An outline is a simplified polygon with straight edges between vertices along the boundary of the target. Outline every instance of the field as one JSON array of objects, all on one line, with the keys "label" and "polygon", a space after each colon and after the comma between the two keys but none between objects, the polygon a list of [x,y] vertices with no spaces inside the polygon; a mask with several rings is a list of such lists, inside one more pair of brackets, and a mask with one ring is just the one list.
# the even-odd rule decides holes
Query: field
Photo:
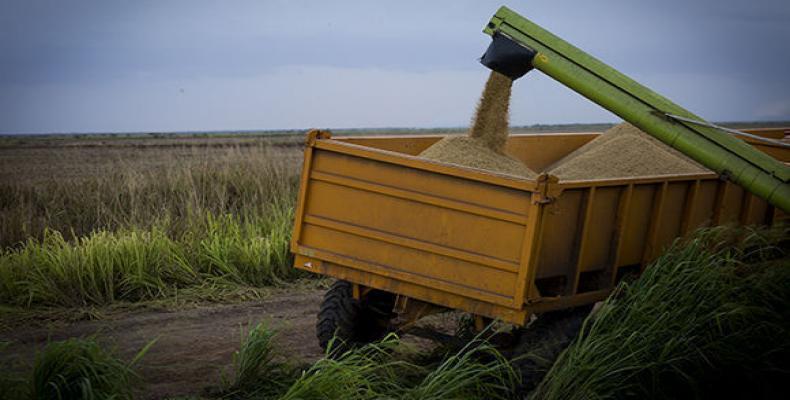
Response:
[{"label": "field", "polygon": [[[301,163],[303,135],[290,133],[264,135],[235,133],[222,135],[30,136],[0,138],[0,369],[0,392],[30,397],[25,377],[32,370],[39,374],[49,355],[80,352],[112,372],[101,376],[121,399],[124,386],[134,398],[474,398],[518,398],[526,393],[517,373],[505,359],[509,352],[481,342],[436,344],[407,334],[336,359],[325,358],[315,336],[315,316],[329,282],[293,270],[288,246]],[[789,231],[781,229],[702,232],[693,242],[681,244],[658,260],[647,278],[626,284],[584,324],[581,337],[552,366],[534,362],[547,377],[532,394],[536,398],[619,398],[662,393],[671,396],[715,386],[717,377],[699,371],[712,370],[741,378],[746,388],[765,381],[764,396],[785,390],[788,367],[782,360],[790,353],[789,277],[787,267]],[[422,325],[453,335],[462,315],[445,314],[427,319]],[[600,131],[607,125],[520,128],[513,131]],[[448,133],[392,130],[370,133]],[[631,335],[659,325],[650,334]],[[689,296],[675,296],[681,286]]]},{"label": "field", "polygon": [[288,244],[304,139],[301,134],[276,136],[120,137],[8,137],[0,139],[0,293],[0,344],[8,343],[0,358],[20,371],[28,368],[36,353],[46,342],[95,335],[102,344],[117,349],[120,355],[130,357],[151,339],[159,338],[139,367],[147,388],[141,395],[145,399],[202,393],[203,388],[218,384],[220,372],[231,364],[231,354],[238,348],[240,328],[261,320],[269,321],[282,331],[278,345],[288,349],[295,363],[314,361],[323,354],[314,335],[315,315],[326,285],[322,280],[308,279],[292,268]]}]

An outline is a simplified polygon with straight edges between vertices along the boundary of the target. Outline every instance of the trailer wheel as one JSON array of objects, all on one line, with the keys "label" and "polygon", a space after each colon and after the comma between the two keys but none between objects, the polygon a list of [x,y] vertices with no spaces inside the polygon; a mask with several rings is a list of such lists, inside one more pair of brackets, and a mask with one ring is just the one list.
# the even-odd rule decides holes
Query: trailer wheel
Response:
[{"label": "trailer wheel", "polygon": [[583,306],[572,309],[549,312],[539,315],[535,321],[522,330],[512,354],[511,364],[521,376],[520,393],[528,393],[536,388],[562,351],[575,339],[579,332],[585,319],[590,314],[591,306]]},{"label": "trailer wheel", "polygon": [[363,301],[359,301],[353,298],[352,283],[344,281],[336,281],[326,293],[319,311],[316,333],[321,347],[326,350],[331,341],[334,352],[342,352],[347,349],[366,344],[384,337],[389,330],[389,321],[392,316],[392,306],[394,302],[394,296],[386,292],[374,290],[367,294]]}]

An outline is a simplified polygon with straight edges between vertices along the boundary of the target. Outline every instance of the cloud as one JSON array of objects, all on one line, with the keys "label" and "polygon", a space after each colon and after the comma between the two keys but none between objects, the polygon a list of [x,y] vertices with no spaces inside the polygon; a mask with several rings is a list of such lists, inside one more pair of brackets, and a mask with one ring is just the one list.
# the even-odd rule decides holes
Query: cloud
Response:
[{"label": "cloud", "polygon": [[[662,3],[621,0],[569,3],[545,0],[519,1],[359,2],[239,1],[230,6],[208,1],[64,2],[39,0],[2,2],[0,11],[0,132],[267,129],[321,127],[460,126],[467,125],[488,72],[475,61],[490,40],[479,31],[501,2],[701,116],[715,120],[788,118],[786,90],[790,82],[785,70],[790,57],[781,44],[790,41],[787,0],[763,0],[759,6],[737,0],[686,2],[671,0]],[[511,124],[597,122],[618,120],[610,113],[538,73],[533,73],[514,84]]]},{"label": "cloud", "polygon": [[[292,65],[251,76],[235,78],[216,77],[156,80],[142,74],[133,80],[125,79],[103,84],[55,84],[19,85],[9,88],[0,99],[1,132],[31,132],[112,131],[123,125],[125,131],[158,131],[284,129],[367,127],[414,127],[467,126],[489,71],[481,66],[473,70],[408,71],[376,68],[358,68],[306,65]],[[611,120],[607,113],[544,76],[536,73],[515,83],[511,117],[512,124],[553,123],[583,120]],[[45,113],[47,118],[36,118]]]},{"label": "cloud", "polygon": [[[169,130],[275,129],[281,128],[338,127],[444,126],[466,124],[486,75],[482,67],[476,71],[443,70],[418,72],[369,68],[365,69],[322,66],[287,66],[256,75],[239,78],[197,78],[162,81],[149,81],[142,77],[134,81],[122,80],[103,85],[69,84],[44,84],[33,86],[17,86],[4,95],[0,117],[4,122],[3,131],[107,131],[122,125],[128,131]],[[48,118],[35,119],[44,109]]]},{"label": "cloud", "polygon": [[[365,68],[306,65],[289,65],[253,75],[234,78],[224,77],[193,77],[181,79],[154,79],[144,74],[135,77],[98,84],[80,83],[24,85],[11,86],[0,97],[0,133],[24,132],[119,131],[166,131],[331,128],[367,127],[413,127],[464,126],[468,124],[488,73],[481,65],[472,70],[456,70],[406,71],[397,69]],[[782,89],[723,75],[685,73],[650,74],[634,76],[649,87],[707,119],[719,121],[790,118],[790,103]],[[511,105],[511,125],[525,125],[540,123],[613,122],[619,118],[539,72],[535,70],[514,83]]]}]

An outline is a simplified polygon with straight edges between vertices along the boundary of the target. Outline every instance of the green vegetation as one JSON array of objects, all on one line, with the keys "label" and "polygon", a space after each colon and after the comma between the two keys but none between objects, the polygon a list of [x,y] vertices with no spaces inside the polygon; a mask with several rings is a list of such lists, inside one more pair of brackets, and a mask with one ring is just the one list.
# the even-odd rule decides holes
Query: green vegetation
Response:
[{"label": "green vegetation", "polygon": [[246,336],[242,338],[240,349],[233,354],[233,374],[230,379],[223,377],[222,388],[222,395],[227,398],[242,397],[269,397],[281,394],[296,377],[296,368],[289,366],[281,360],[276,360],[277,355],[282,358],[283,354],[277,351],[272,340],[277,336],[275,332],[261,322],[250,328]]},{"label": "green vegetation", "polygon": [[215,150],[188,150],[193,153],[183,161],[173,157],[109,163],[107,174],[90,170],[65,179],[46,179],[36,184],[21,182],[0,183],[0,240],[5,248],[0,250],[0,303],[17,307],[46,306],[78,307],[110,304],[117,301],[140,301],[171,296],[181,289],[222,285],[238,285],[258,287],[275,284],[301,276],[290,264],[289,242],[299,169],[298,151],[291,149],[282,154],[269,147]]},{"label": "green vegetation", "polygon": [[404,391],[401,398],[410,400],[447,399],[509,399],[514,392],[519,382],[516,373],[507,361],[494,346],[478,336],[457,352],[448,354],[438,365],[430,365],[422,371],[430,371],[420,382]]},{"label": "green vegetation", "polygon": [[762,231],[750,231],[716,228],[703,231],[689,240],[678,243],[652,264],[637,281],[622,284],[597,313],[586,321],[579,338],[562,354],[532,397],[542,399],[681,398],[696,397],[713,398],[770,398],[788,388],[790,349],[790,259],[788,255],[790,232],[787,228]]},{"label": "green vegetation", "polygon": [[[3,172],[10,174],[23,174],[14,181],[0,181],[0,247],[14,247],[30,238],[42,239],[48,229],[60,232],[69,240],[102,230],[113,231],[128,228],[150,229],[154,227],[161,228],[172,238],[193,234],[206,226],[206,215],[218,217],[230,214],[240,221],[252,219],[263,220],[293,206],[298,185],[299,153],[295,148],[279,153],[276,148],[262,146],[250,148],[234,148],[211,150],[196,148],[135,151],[122,149],[115,160],[96,161],[105,153],[84,148],[79,154],[64,155],[65,159],[58,159],[49,154],[36,159],[31,154],[30,167],[33,171],[24,171],[28,166]],[[45,168],[53,163],[55,169]]]},{"label": "green vegetation", "polygon": [[235,356],[235,378],[229,390],[224,391],[224,397],[289,400],[304,399],[421,399],[507,399],[518,384],[516,375],[505,358],[491,345],[479,338],[475,339],[459,350],[451,351],[441,359],[421,364],[409,361],[410,356],[401,344],[397,336],[391,335],[376,343],[322,358],[299,373],[293,373],[294,369],[273,358],[272,333],[260,324],[252,329]]},{"label": "green vegetation", "polygon": [[326,357],[319,360],[303,372],[298,378],[279,399],[291,399],[340,398],[352,400],[357,399],[373,399],[397,388],[395,367],[401,362],[389,359],[398,342],[397,337],[391,336],[379,342],[352,351],[348,351],[335,357]]},{"label": "green vegetation", "polygon": [[59,399],[134,399],[133,389],[140,383],[138,375],[134,372],[134,366],[143,356],[154,342],[150,342],[129,362],[122,361],[113,353],[102,348],[93,337],[85,339],[72,339],[48,343],[37,356],[29,376],[13,378],[3,374],[0,389],[6,398],[40,400]]},{"label": "green vegetation", "polygon": [[136,301],[153,299],[172,295],[179,289],[207,284],[228,283],[255,286],[270,285],[299,276],[298,271],[290,267],[288,249],[291,221],[291,209],[284,209],[266,219],[249,219],[240,221],[232,216],[213,217],[209,214],[204,221],[205,225],[175,239],[170,238],[162,228],[155,227],[150,230],[131,228],[114,232],[100,231],[72,242],[66,241],[60,233],[49,230],[42,241],[31,239],[21,248],[0,253],[0,303],[17,306],[56,306],[79,307],[93,305],[105,305],[118,301]]}]

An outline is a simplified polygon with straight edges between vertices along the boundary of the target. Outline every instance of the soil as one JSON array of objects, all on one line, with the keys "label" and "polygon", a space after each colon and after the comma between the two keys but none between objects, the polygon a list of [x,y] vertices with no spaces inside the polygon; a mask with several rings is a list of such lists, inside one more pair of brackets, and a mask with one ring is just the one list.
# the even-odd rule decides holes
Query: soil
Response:
[{"label": "soil", "polygon": [[324,289],[300,289],[270,296],[261,301],[227,305],[216,304],[175,311],[137,311],[114,315],[102,320],[80,321],[51,328],[24,327],[0,334],[0,341],[12,343],[0,353],[0,365],[12,364],[25,371],[32,363],[36,350],[41,348],[48,340],[62,340],[74,337],[96,336],[100,342],[116,350],[123,359],[129,360],[152,339],[158,339],[141,361],[138,369],[145,387],[140,397],[146,399],[160,399],[178,396],[199,395],[209,388],[219,385],[221,371],[231,366],[233,352],[238,350],[241,339],[241,330],[249,324],[263,321],[278,330],[277,346],[290,360],[298,362],[313,362],[323,355],[315,335],[315,320]]},{"label": "soil", "polygon": [[[6,342],[10,345],[0,351],[0,369],[10,366],[10,372],[3,369],[0,373],[28,373],[36,354],[47,342],[82,337],[96,337],[101,344],[115,351],[122,360],[131,360],[150,340],[157,340],[138,364],[137,370],[144,385],[139,389],[138,399],[167,399],[177,397],[205,397],[219,388],[221,373],[230,373],[233,353],[239,349],[242,335],[250,324],[263,322],[277,332],[275,349],[285,361],[297,365],[308,365],[322,357],[323,353],[316,337],[316,316],[326,289],[294,287],[275,291],[263,300],[229,304],[212,303],[192,308],[167,311],[158,310],[124,311],[107,315],[98,320],[85,320],[73,322],[55,321],[45,328],[40,320],[36,325],[18,326],[11,330],[0,331],[0,343]],[[419,321],[416,326],[432,334],[453,334],[460,312],[432,315]],[[437,345],[436,340],[415,336],[416,333],[401,336],[405,345],[421,354],[429,354]]]},{"label": "soil", "polygon": [[643,176],[686,174],[702,174],[710,171],[681,153],[628,123],[622,123],[604,132],[601,136],[579,148],[547,169],[548,173],[556,176],[563,180],[573,180],[619,178]]}]

